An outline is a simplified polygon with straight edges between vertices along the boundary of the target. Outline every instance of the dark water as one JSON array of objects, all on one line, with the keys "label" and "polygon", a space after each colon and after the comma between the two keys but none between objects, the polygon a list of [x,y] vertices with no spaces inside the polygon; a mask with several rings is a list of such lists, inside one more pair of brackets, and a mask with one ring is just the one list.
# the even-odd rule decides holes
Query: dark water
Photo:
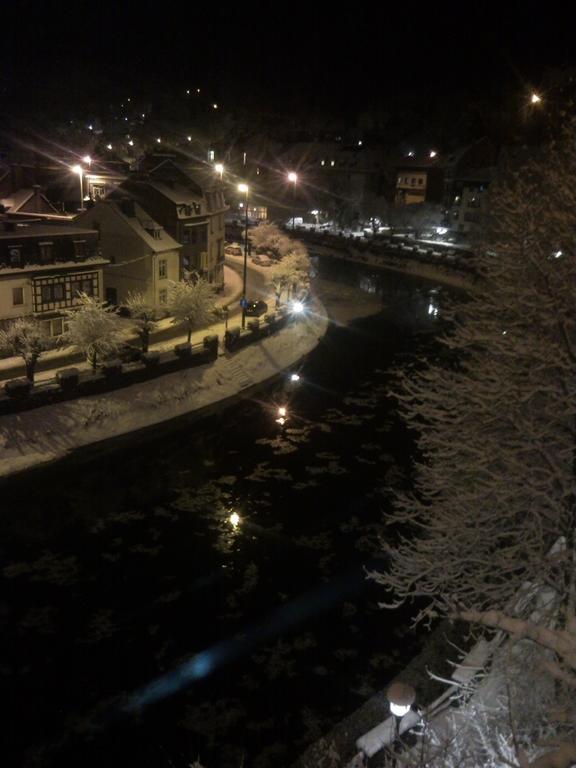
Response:
[{"label": "dark water", "polygon": [[[382,565],[378,535],[393,489],[409,486],[411,442],[387,397],[390,367],[407,354],[430,347],[439,318],[434,314],[442,295],[421,284],[392,276],[376,278],[353,267],[319,265],[318,286],[333,293],[338,285],[380,304],[380,312],[347,328],[334,326],[300,372],[302,382],[280,386],[214,420],[118,451],[90,464],[71,462],[24,477],[2,488],[0,637],[2,694],[9,710],[3,752],[5,765],[186,766],[198,757],[207,768],[287,766],[312,741],[374,693],[418,650],[420,640],[408,628],[408,614],[378,610],[381,593],[364,571]],[[289,420],[283,429],[274,421],[279,404],[289,408]]]}]

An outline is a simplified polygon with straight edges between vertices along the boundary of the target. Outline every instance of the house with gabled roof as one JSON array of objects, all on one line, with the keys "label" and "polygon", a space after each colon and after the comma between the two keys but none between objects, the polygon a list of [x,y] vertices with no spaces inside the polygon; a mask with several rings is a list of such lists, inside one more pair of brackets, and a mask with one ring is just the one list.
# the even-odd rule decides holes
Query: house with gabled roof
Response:
[{"label": "house with gabled roof", "polygon": [[182,246],[127,191],[119,192],[96,204],[77,218],[75,222],[96,230],[99,234],[99,243],[102,253],[110,262],[104,273],[105,298],[110,304],[119,305],[125,303],[129,293],[141,292],[149,304],[160,307],[167,304],[170,284],[181,279],[181,256]]},{"label": "house with gabled roof", "polygon": [[181,280],[193,273],[200,275],[219,288],[223,285],[225,223],[224,219],[227,208],[222,183],[211,168],[200,168],[178,162],[171,158],[164,158],[155,163],[153,156],[142,164],[139,172],[129,176],[119,189],[130,193],[142,208],[164,227],[171,237],[181,245]]}]

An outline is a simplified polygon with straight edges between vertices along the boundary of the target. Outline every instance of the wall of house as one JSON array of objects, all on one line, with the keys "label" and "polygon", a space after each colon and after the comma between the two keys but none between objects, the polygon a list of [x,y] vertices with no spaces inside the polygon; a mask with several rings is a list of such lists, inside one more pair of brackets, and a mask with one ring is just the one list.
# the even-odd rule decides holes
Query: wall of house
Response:
[{"label": "wall of house", "polygon": [[[18,275],[11,275],[4,277],[0,277],[0,319],[13,319],[33,313],[31,280],[28,276]],[[24,303],[20,305],[14,305],[14,298],[13,289],[23,288],[23,299]]]}]

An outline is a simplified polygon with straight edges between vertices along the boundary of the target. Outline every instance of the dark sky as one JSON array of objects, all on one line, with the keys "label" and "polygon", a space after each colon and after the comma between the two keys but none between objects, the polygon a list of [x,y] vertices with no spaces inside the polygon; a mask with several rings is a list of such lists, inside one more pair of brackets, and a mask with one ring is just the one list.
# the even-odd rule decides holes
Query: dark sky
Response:
[{"label": "dark sky", "polygon": [[304,116],[309,110],[333,108],[350,113],[393,107],[398,103],[423,98],[450,101],[463,95],[470,98],[538,84],[545,67],[570,65],[575,59],[573,41],[575,16],[535,2],[446,2],[346,3],[342,9],[317,3],[240,2],[231,7],[214,3],[162,1],[60,2],[22,0],[2,9],[3,42],[0,59],[5,109],[25,93],[27,103],[53,97],[55,103],[81,99],[83,93],[103,99],[136,90],[137,94],[201,86],[206,97],[234,107],[247,103],[251,108],[273,111],[286,108]]}]

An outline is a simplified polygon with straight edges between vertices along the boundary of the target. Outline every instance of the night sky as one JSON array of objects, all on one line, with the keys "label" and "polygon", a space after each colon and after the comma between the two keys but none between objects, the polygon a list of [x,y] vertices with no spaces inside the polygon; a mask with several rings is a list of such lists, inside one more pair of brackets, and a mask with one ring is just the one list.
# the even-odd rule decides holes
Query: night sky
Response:
[{"label": "night sky", "polygon": [[574,12],[553,11],[534,2],[403,3],[347,4],[341,9],[313,3],[238,3],[230,7],[214,3],[130,2],[36,2],[25,0],[3,8],[3,43],[0,55],[4,108],[53,104],[60,108],[89,99],[96,102],[132,94],[144,100],[173,88],[175,94],[186,87],[201,87],[204,98],[219,101],[225,109],[249,109],[305,115],[311,111],[349,115],[408,107],[423,101],[432,109],[464,98],[502,100],[510,90],[537,87],[547,68],[571,66],[575,55],[573,49]]}]

